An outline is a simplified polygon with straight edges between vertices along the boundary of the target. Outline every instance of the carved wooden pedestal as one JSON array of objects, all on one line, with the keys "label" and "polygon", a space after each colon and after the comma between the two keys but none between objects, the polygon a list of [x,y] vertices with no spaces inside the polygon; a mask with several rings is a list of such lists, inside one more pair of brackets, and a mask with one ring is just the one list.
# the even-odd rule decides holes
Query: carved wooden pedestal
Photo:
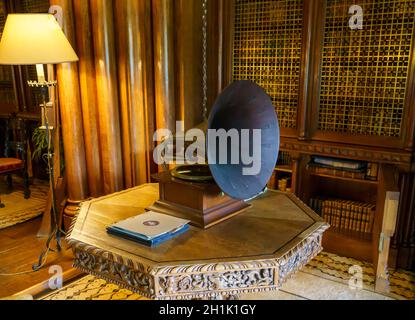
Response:
[{"label": "carved wooden pedestal", "polygon": [[321,251],[321,238],[328,225],[318,216],[293,195],[277,192],[269,192],[252,202],[252,207],[239,215],[207,230],[191,227],[190,231],[155,248],[150,248],[109,235],[105,231],[107,226],[115,222],[144,212],[145,208],[158,199],[158,185],[144,185],[139,187],[84,203],[68,237],[68,241],[72,246],[75,256],[74,266],[82,270],[150,298],[157,299],[215,299],[229,297],[236,297],[243,293],[277,290],[289,276],[305,265]]}]

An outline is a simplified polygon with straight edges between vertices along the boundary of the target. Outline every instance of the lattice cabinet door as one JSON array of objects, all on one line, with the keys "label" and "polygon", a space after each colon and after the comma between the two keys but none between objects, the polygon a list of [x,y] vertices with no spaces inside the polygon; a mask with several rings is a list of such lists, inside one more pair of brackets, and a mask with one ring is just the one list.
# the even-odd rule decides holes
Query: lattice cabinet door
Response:
[{"label": "lattice cabinet door", "polygon": [[[413,137],[414,107],[413,93],[414,89],[414,66],[411,62],[414,50],[415,0],[336,0],[326,0],[325,5],[325,16],[322,33],[319,96],[314,113],[314,137],[319,139],[389,147],[405,147]],[[361,7],[363,13],[361,29],[352,16],[358,12],[350,9],[355,3]],[[355,23],[350,26],[350,20]]]},{"label": "lattice cabinet door", "polygon": [[240,80],[251,80],[262,86],[271,97],[279,118],[282,135],[297,132],[297,122],[299,111],[298,107],[299,103],[303,36],[303,18],[304,0],[234,0],[233,7],[232,64],[231,70],[233,81]]}]

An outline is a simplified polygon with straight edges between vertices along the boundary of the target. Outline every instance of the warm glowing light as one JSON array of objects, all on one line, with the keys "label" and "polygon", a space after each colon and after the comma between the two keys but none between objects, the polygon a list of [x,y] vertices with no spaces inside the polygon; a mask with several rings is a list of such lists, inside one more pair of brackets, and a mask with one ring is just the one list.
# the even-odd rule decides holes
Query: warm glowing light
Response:
[{"label": "warm glowing light", "polygon": [[78,61],[78,57],[63,32],[55,18],[49,14],[9,14],[7,18],[0,45],[0,64],[11,65],[53,64]]}]

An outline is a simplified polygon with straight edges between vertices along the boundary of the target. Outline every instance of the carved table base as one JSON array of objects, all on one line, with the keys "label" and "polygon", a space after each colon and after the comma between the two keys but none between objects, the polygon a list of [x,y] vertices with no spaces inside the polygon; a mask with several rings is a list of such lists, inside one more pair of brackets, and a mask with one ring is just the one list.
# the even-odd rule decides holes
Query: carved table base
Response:
[{"label": "carved table base", "polygon": [[322,249],[321,245],[322,233],[327,227],[325,226],[305,239],[289,252],[280,258],[265,260],[225,263],[154,267],[137,264],[90,246],[78,242],[72,243],[75,256],[74,267],[144,296],[148,298],[166,300],[172,299],[177,300],[201,299],[224,300],[237,299],[241,294],[277,290],[292,275],[319,254]]},{"label": "carved table base", "polygon": [[106,228],[113,223],[137,215],[159,198],[157,185],[149,184],[83,203],[77,218],[73,222],[67,240],[74,252],[74,267],[151,299],[169,300],[174,299],[225,299],[236,298],[243,294],[278,290],[287,279],[311,260],[322,250],[321,243],[322,235],[329,226],[313,211],[292,194],[270,191],[259,198],[252,201],[252,207],[231,219],[206,230],[191,227],[188,232],[155,248],[149,248],[106,234]]}]

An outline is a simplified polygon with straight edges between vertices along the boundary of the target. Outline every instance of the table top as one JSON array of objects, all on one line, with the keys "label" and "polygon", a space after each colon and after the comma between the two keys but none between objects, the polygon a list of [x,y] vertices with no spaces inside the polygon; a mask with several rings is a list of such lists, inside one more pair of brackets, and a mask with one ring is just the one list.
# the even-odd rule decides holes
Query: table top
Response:
[{"label": "table top", "polygon": [[106,228],[118,221],[144,213],[146,208],[158,200],[158,184],[148,184],[110,195],[84,203],[67,239],[72,243],[83,244],[114,254],[123,258],[142,263],[146,265],[160,266],[218,262],[247,261],[279,258],[296,246],[310,235],[328,226],[322,219],[293,195],[275,191],[270,191],[251,202],[253,206],[240,214],[207,230],[191,227],[189,231],[154,248],[150,248],[131,241],[107,234]]}]

